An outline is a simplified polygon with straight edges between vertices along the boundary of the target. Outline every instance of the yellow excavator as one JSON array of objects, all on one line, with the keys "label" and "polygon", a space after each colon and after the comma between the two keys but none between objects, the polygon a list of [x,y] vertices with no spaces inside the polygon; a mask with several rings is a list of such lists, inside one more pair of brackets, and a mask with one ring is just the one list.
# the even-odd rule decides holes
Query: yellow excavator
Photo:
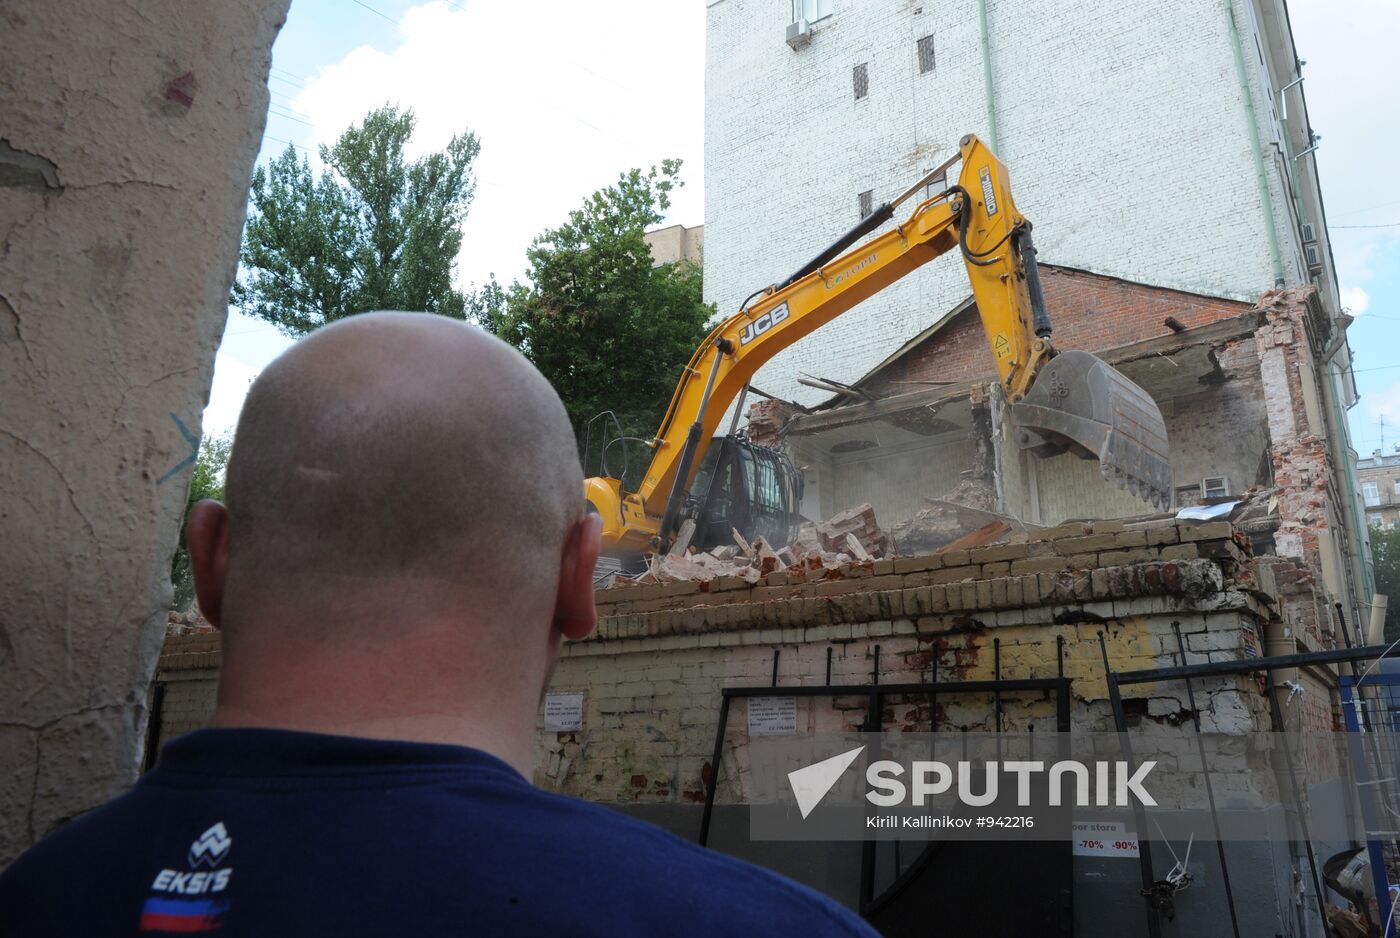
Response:
[{"label": "yellow excavator", "polygon": [[[1012,415],[1017,446],[1043,458],[1067,451],[1098,462],[1103,476],[1162,509],[1168,505],[1171,479],[1164,420],[1153,399],[1118,371],[1088,352],[1054,349],[1030,227],[1013,202],[1007,169],[976,135],[966,135],[957,153],[893,200],[882,205],[782,283],[760,290],[707,336],[686,367],[656,436],[647,442],[653,455],[636,492],[625,491],[622,479],[608,477],[605,440],[604,476],[588,478],[583,486],[588,508],[603,516],[603,550],[620,554],[667,550],[686,517],[698,523],[693,543],[701,549],[731,540],[732,530],[783,545],[796,524],[801,481],[791,463],[777,451],[724,436],[712,447],[719,421],[761,366],[780,351],[940,255],[958,248],[964,259],[976,305]],[[893,218],[894,210],[962,160],[958,183],[919,204],[907,220],[850,251],[851,246]]]}]

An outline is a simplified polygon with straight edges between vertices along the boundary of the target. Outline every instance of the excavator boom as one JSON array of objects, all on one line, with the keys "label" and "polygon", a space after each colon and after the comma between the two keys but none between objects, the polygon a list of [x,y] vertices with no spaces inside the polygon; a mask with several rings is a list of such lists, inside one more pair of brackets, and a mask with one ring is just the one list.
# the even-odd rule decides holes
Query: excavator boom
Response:
[{"label": "excavator boom", "polygon": [[[656,437],[651,441],[653,457],[636,493],[623,493],[618,479],[592,478],[585,481],[585,498],[604,518],[604,549],[616,551],[658,550],[668,544],[698,463],[726,410],[763,364],[783,349],[950,249],[962,252],[979,314],[1018,429],[1017,444],[1041,457],[1067,451],[1098,460],[1104,476],[1154,504],[1166,505],[1171,482],[1164,422],[1150,395],[1088,352],[1056,352],[1050,341],[1050,319],[1044,305],[1029,222],[1015,209],[1006,169],[975,135],[963,137],[958,155],[894,200],[882,206],[782,284],[771,287],[711,331],[686,366]],[[962,165],[958,184],[917,206],[908,219],[855,248],[850,247],[893,217],[894,208],[958,158]]]}]

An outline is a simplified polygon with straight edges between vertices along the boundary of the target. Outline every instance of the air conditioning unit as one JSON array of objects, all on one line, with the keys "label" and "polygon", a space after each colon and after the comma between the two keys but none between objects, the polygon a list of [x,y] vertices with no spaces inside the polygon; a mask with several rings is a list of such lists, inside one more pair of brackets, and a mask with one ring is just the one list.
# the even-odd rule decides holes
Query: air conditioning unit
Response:
[{"label": "air conditioning unit", "polygon": [[1302,223],[1300,227],[1303,241],[1306,243],[1317,243],[1316,226],[1312,223]]},{"label": "air conditioning unit", "polygon": [[1324,266],[1322,253],[1318,245],[1314,244],[1305,244],[1304,251],[1307,266],[1310,273],[1315,274],[1320,273]]},{"label": "air conditioning unit", "polygon": [[804,19],[800,19],[786,26],[786,42],[794,51],[809,45],[811,38],[811,30],[809,22]]}]

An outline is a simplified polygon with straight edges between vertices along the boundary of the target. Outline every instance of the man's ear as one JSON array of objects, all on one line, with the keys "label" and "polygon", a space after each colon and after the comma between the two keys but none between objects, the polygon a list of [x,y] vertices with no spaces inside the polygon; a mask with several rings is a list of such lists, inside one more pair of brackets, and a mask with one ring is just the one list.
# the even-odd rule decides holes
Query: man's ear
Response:
[{"label": "man's ear", "polygon": [[596,626],[596,612],[594,604],[593,572],[597,562],[601,546],[602,519],[598,514],[588,513],[574,524],[565,542],[562,558],[554,618],[555,628],[568,640],[579,640],[590,634]]},{"label": "man's ear", "polygon": [[204,618],[217,628],[221,623],[221,612],[229,554],[229,526],[228,512],[222,503],[212,500],[205,500],[198,503],[191,509],[186,526],[186,540],[198,603]]}]

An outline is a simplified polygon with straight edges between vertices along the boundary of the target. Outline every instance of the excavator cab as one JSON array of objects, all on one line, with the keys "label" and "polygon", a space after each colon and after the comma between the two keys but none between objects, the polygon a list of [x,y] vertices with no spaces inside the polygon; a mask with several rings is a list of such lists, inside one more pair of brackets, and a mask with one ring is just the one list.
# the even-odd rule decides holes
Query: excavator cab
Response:
[{"label": "excavator cab", "polygon": [[741,435],[714,438],[701,461],[689,491],[682,517],[694,520],[696,525],[691,544],[702,550],[734,543],[734,531],[739,530],[750,542],[760,537],[775,547],[784,546],[795,537],[800,518],[798,506],[802,495],[802,480],[791,460],[781,451],[749,440]]}]

